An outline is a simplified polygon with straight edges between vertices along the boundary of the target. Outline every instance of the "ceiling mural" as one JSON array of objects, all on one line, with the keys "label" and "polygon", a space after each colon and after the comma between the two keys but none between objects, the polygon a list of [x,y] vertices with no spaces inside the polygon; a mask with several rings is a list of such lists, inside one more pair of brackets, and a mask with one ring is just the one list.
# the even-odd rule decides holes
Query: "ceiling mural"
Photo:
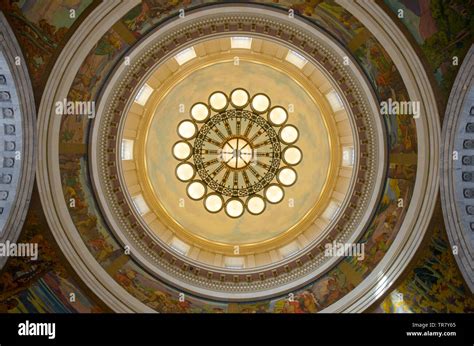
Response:
[{"label": "ceiling mural", "polygon": [[[373,276],[384,270],[402,242],[411,243],[409,263],[394,265],[391,284],[383,287],[384,294],[364,303],[360,311],[384,313],[427,312],[473,312],[474,300],[458,269],[445,228],[440,204],[424,190],[437,183],[437,175],[428,177],[425,155],[436,145],[443,112],[458,69],[449,59],[456,54],[460,64],[472,41],[468,8],[463,4],[444,5],[436,0],[419,2],[385,0],[375,2],[409,38],[411,54],[420,59],[429,75],[429,91],[446,99],[437,101],[441,109],[419,120],[410,115],[380,116],[377,107],[381,100],[408,101],[422,93],[390,49],[390,41],[349,6],[335,1],[252,1],[253,12],[235,26],[210,23],[205,10],[226,7],[218,1],[166,1],[144,0],[134,7],[123,5],[122,14],[97,32],[97,40],[74,67],[70,87],[49,90],[48,74],[60,68],[60,52],[96,7],[116,6],[98,1],[58,1],[46,6],[41,2],[21,1],[7,2],[0,5],[17,38],[27,62],[36,102],[47,113],[49,99],[61,92],[71,101],[94,101],[99,113],[96,119],[76,115],[56,117],[52,126],[44,126],[40,148],[53,148],[39,174],[19,242],[38,242],[43,257],[33,264],[26,258],[10,258],[0,272],[0,311],[14,313],[35,312],[119,312],[114,293],[108,302],[99,293],[97,283],[83,277],[75,262],[71,262],[62,239],[73,239],[69,248],[84,251],[87,269],[100,271],[101,278],[123,301],[130,299],[129,310],[183,313],[314,313],[324,311],[358,311],[355,296],[368,288]],[[267,120],[272,106],[282,106],[298,133],[297,141],[290,143],[300,149],[303,158],[292,166],[296,182],[283,187],[284,195],[275,203],[266,203],[257,216],[248,211],[249,196],[266,197],[267,186],[244,196],[242,189],[251,185],[241,170],[254,163],[244,155],[257,156],[253,143],[234,124],[218,126],[210,121],[214,115],[224,117],[225,110],[212,109],[210,95],[219,90],[228,96],[238,87],[253,95],[263,93],[272,104],[260,113],[249,105],[248,113]],[[204,195],[219,192],[195,167],[192,179],[182,180],[176,170],[183,161],[198,166],[196,157],[210,147],[195,152],[197,138],[217,141],[223,132],[216,158],[232,163],[233,191],[222,195],[219,212],[209,212]],[[335,244],[341,238],[363,250],[363,256],[342,256],[327,262],[318,259],[327,244]],[[190,119],[197,125],[189,154],[181,160],[173,156],[175,143],[187,140],[179,132],[180,123]],[[291,8],[299,20],[280,29],[259,24],[262,17],[269,23],[286,14]],[[62,185],[48,192],[58,207],[58,223],[51,210],[45,210],[44,181]],[[206,105],[210,115],[205,120],[194,122],[192,108],[197,102]],[[414,208],[428,198],[433,206],[419,211],[420,219],[428,214],[425,226],[417,227]],[[231,37],[253,38],[252,49],[231,47]],[[181,64],[176,54],[192,46],[195,56]],[[204,192],[193,201],[189,181],[198,181]],[[233,216],[227,200],[242,200],[242,211]],[[174,21],[182,8],[192,30],[181,36],[189,27]],[[123,158],[123,140],[133,141],[129,162]],[[102,156],[111,157],[105,173],[94,167]],[[462,15],[456,23],[438,16],[441,6],[451,19],[455,12]],[[149,99],[137,103],[145,85],[151,88]],[[220,176],[207,169],[214,180],[226,182],[225,165]],[[128,57],[135,72],[128,76],[124,62]],[[101,132],[99,126],[108,122],[115,132]],[[310,49],[313,34],[324,46]],[[197,130],[207,126],[211,135],[198,137]],[[361,225],[341,226],[358,216]],[[406,16],[395,23],[398,9],[404,9]],[[245,293],[244,286],[257,292],[251,300]],[[332,57],[349,55],[348,65]],[[110,184],[102,186],[96,172],[103,175]],[[239,117],[233,118],[240,127],[242,108],[236,107]],[[357,205],[370,206],[356,216]],[[157,39],[174,36],[166,45]],[[122,83],[121,76],[129,77],[134,83]],[[117,202],[108,200],[108,194],[116,193]],[[280,140],[279,126],[270,126]],[[129,256],[128,246],[140,253]],[[123,213],[123,219],[115,219],[114,213]],[[373,181],[373,190],[362,189]],[[70,293],[75,293],[76,301],[71,304]],[[52,229],[60,223],[65,230]]]},{"label": "ceiling mural", "polygon": [[[55,1],[48,4],[44,1],[18,0],[16,1],[6,1],[2,3],[2,8],[15,32],[17,38],[22,46],[31,75],[32,82],[35,87],[40,85],[46,83],[46,79],[42,79],[44,69],[50,67],[61,46],[67,41],[68,32],[84,11],[93,9],[98,3],[91,0],[79,1]],[[38,92],[36,95],[39,98],[41,96]]]},{"label": "ceiling mural", "polygon": [[[374,253],[368,263],[348,260],[342,261],[340,267],[328,273],[326,277],[333,280],[322,279],[307,288],[311,290],[324,292],[323,287],[329,282],[335,282],[337,294],[327,296],[323,293],[316,300],[321,302],[317,304],[318,310],[329,305],[346,294],[361,281],[380,260],[394,238],[393,228],[399,224],[400,216],[404,213],[404,208],[393,207],[399,197],[404,197],[408,202],[411,196],[411,189],[410,185],[414,183],[414,173],[407,176],[405,172],[416,169],[415,149],[416,137],[414,130],[409,130],[413,120],[408,116],[405,125],[397,116],[391,135],[393,155],[389,155],[394,167],[408,165],[408,168],[398,169],[399,173],[387,186],[383,200],[386,204],[379,207],[379,216],[374,219],[376,223],[367,232],[363,242],[367,244],[367,251]],[[98,251],[90,247],[98,260],[108,266],[109,262],[109,257],[120,251],[121,247],[111,237],[106,235],[106,225],[100,223],[100,216],[87,215],[76,208],[70,211],[72,217],[79,225],[78,229],[87,244],[97,239],[103,239],[111,245]],[[77,177],[74,185],[69,185],[65,193],[66,200],[71,197],[69,187],[80,197],[84,193],[84,204],[93,194],[87,186],[79,184],[77,175],[88,171],[81,165],[80,171],[74,171],[73,166],[87,162],[79,158],[81,154],[63,153],[60,162],[62,168],[63,182],[67,185],[71,174]],[[384,68],[388,74],[390,69],[379,63],[379,55],[369,55],[375,62],[374,72],[379,73],[378,68]],[[399,84],[401,89],[393,92],[407,98],[402,84],[394,83],[395,87]],[[383,47],[377,46],[369,51],[373,52],[383,52]],[[138,278],[146,273],[129,269]],[[145,289],[142,285],[132,287],[137,293]],[[97,71],[100,63],[98,60],[89,71]],[[76,133],[84,130],[80,122],[75,127]],[[392,70],[390,79],[400,78],[396,72]],[[84,210],[93,211],[92,206],[84,205]],[[64,130],[67,123],[72,121],[68,119],[61,124]],[[127,258],[125,267],[133,264]],[[363,53],[364,45],[357,50]],[[97,231],[89,226],[96,225]],[[82,140],[86,141],[86,137],[82,135]],[[177,300],[178,292],[174,292]],[[113,42],[110,35],[109,43]],[[90,95],[90,91],[85,93]],[[83,227],[81,221],[85,223]]]},{"label": "ceiling mural", "polygon": [[[442,1],[438,0],[414,2],[385,0],[386,7],[396,15],[400,9],[404,11],[404,17],[400,20],[419,46],[426,61],[433,70],[434,76],[444,97],[447,98],[460,64],[472,44],[472,10],[466,2],[460,1],[454,1],[446,4]],[[453,59],[458,61],[458,64],[453,64]]]}]

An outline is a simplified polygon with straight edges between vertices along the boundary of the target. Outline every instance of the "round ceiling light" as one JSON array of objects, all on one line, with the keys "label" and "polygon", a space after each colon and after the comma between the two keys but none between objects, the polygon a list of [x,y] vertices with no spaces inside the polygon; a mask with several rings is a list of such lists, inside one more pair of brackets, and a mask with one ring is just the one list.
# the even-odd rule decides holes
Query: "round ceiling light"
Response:
[{"label": "round ceiling light", "polygon": [[205,185],[200,181],[193,181],[188,185],[187,189],[187,193],[190,198],[194,200],[198,200],[202,199],[205,195],[207,190]]},{"label": "round ceiling light", "polygon": [[299,136],[299,132],[297,128],[295,126],[291,125],[287,125],[282,128],[281,129],[279,135],[280,135],[280,139],[286,144],[292,144],[296,142],[298,140]]},{"label": "round ceiling light", "polygon": [[227,108],[229,101],[227,97],[223,92],[217,91],[213,93],[212,93],[209,98],[209,104],[212,110],[219,112],[224,110]]},{"label": "round ceiling light", "polygon": [[197,122],[203,122],[208,119],[210,115],[210,111],[207,105],[203,103],[197,103],[191,107],[190,116]]},{"label": "round ceiling light", "polygon": [[[221,156],[226,165],[230,167],[235,169],[242,168],[246,166],[250,163],[254,156],[254,151],[251,146],[249,142],[242,138],[236,137],[228,140],[224,145]],[[237,151],[238,155],[235,155]]]},{"label": "round ceiling light", "polygon": [[[213,92],[209,97],[209,104],[198,102],[191,107],[190,116],[193,120],[184,120],[178,124],[178,133],[184,140],[176,142],[173,148],[173,157],[182,162],[177,166],[176,175],[180,181],[189,182],[186,190],[188,197],[194,200],[204,199],[204,208],[211,213],[216,213],[224,209],[228,217],[237,218],[243,215],[245,211],[252,215],[258,215],[264,212],[268,203],[273,204],[281,202],[284,196],[284,187],[289,187],[295,184],[297,179],[296,171],[290,167],[298,164],[302,158],[301,150],[292,144],[298,140],[299,130],[293,125],[285,125],[288,120],[288,112],[283,106],[276,106],[270,109],[271,102],[269,97],[262,93],[255,94],[252,98],[246,89],[236,88],[228,96],[220,91]],[[201,180],[193,180],[197,173]],[[287,166],[281,168],[282,160]],[[188,162],[191,156],[194,164]],[[276,128],[282,126],[278,134]],[[219,113],[213,115],[211,111]],[[228,110],[229,104],[233,107]]]},{"label": "round ceiling light", "polygon": [[260,196],[259,195],[255,195],[250,197],[249,197],[246,204],[247,209],[250,213],[254,215],[258,215],[260,214],[265,210],[266,204],[265,200]]},{"label": "round ceiling light", "polygon": [[195,123],[189,120],[183,120],[178,126],[178,133],[181,138],[186,139],[191,139],[196,135],[197,131],[197,127]]},{"label": "round ceiling light", "polygon": [[230,101],[233,107],[238,108],[238,109],[246,107],[249,103],[250,97],[249,93],[244,89],[240,88],[233,90],[230,95]]},{"label": "round ceiling light", "polygon": [[227,201],[225,208],[227,215],[233,218],[237,218],[241,216],[244,212],[244,205],[240,199],[234,198],[232,198]]},{"label": "round ceiling light", "polygon": [[176,169],[176,175],[180,181],[186,182],[190,180],[194,177],[195,173],[195,171],[193,165],[189,163],[186,162],[179,164]]},{"label": "round ceiling light", "polygon": [[302,155],[301,151],[298,147],[292,146],[291,147],[287,147],[283,152],[283,160],[286,164],[294,166],[300,163],[302,159]]},{"label": "round ceiling light", "polygon": [[282,200],[284,196],[284,192],[282,188],[278,185],[275,184],[269,185],[265,191],[265,196],[270,203],[274,204],[278,203]]},{"label": "round ceiling light", "polygon": [[181,160],[187,160],[192,154],[192,148],[190,144],[184,141],[181,141],[174,144],[173,149],[173,155],[176,159]]},{"label": "round ceiling light", "polygon": [[251,103],[251,107],[253,111],[259,114],[266,112],[270,106],[270,99],[264,94],[259,93],[253,96]]},{"label": "round ceiling light", "polygon": [[292,168],[288,167],[285,167],[281,168],[277,175],[277,179],[282,185],[287,186],[285,187],[291,186],[295,183],[297,179],[297,175],[295,170]]},{"label": "round ceiling light", "polygon": [[288,114],[286,110],[282,107],[280,106],[276,106],[271,109],[268,114],[268,120],[272,125],[276,126],[280,126],[284,124],[288,119]]},{"label": "round ceiling light", "polygon": [[219,212],[223,207],[224,203],[223,197],[216,193],[212,193],[208,195],[207,196],[204,201],[204,205],[207,211],[211,213],[215,213]]}]

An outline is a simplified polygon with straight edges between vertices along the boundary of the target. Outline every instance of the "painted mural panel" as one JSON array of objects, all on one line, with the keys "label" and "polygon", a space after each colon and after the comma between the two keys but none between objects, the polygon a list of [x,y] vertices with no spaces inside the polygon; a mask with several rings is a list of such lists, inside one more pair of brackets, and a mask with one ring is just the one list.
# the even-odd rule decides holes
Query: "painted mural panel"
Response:
[{"label": "painted mural panel", "polygon": [[[398,197],[410,201],[417,167],[417,143],[415,123],[411,117],[398,116],[387,119],[387,127],[390,135],[389,178],[376,215],[370,227],[359,241],[366,245],[367,254],[364,262],[345,258],[334,268],[313,283],[295,293],[295,298],[291,303],[284,297],[244,304],[211,302],[193,296],[184,303],[179,301],[178,292],[148,274],[132,262],[112,236],[94,200],[88,175],[87,144],[89,125],[87,118],[65,117],[61,125],[60,148],[60,162],[64,199],[76,199],[76,207],[71,212],[71,216],[86,245],[95,258],[120,285],[151,308],[163,312],[186,312],[299,313],[320,311],[348,293],[370,273],[388,250],[396,235],[406,210],[397,206]],[[36,196],[21,238],[26,241],[38,241],[43,254],[38,262],[33,264],[24,259],[11,259],[0,275],[0,311],[13,312],[104,312],[90,292],[81,289],[76,277],[64,266],[41,211],[40,202]],[[443,227],[438,223],[433,223],[429,243],[407,277],[382,303],[376,312],[473,312],[474,300],[468,295],[454,262]],[[332,34],[358,61],[375,90],[379,99],[409,100],[399,73],[385,50],[372,35],[355,17],[333,1],[257,1],[273,6],[286,9],[292,8]],[[450,62],[450,56],[466,54],[466,42],[472,41],[472,25],[464,14],[467,9],[463,3],[452,2],[448,7],[438,1],[422,1],[418,2],[385,0],[386,5],[393,11],[403,8],[407,15],[403,21],[433,68],[433,73],[442,89],[449,90],[457,70]],[[90,52],[80,69],[69,95],[72,100],[94,100],[108,74],[130,46],[159,24],[168,15],[175,13],[180,7],[191,8],[211,1],[169,1],[145,0],[119,20],[104,36]],[[45,83],[44,68],[50,64],[68,36],[74,23],[69,17],[70,10],[75,9],[78,18],[93,1],[52,1],[45,7],[43,1],[23,1],[1,3],[23,47],[33,81],[39,91]],[[462,15],[460,21],[445,21],[439,16],[439,11],[448,11],[449,17],[458,11]],[[70,304],[69,295],[72,291],[76,293],[76,304]],[[438,49],[441,44],[446,50]],[[449,35],[443,36],[446,29]]]}]

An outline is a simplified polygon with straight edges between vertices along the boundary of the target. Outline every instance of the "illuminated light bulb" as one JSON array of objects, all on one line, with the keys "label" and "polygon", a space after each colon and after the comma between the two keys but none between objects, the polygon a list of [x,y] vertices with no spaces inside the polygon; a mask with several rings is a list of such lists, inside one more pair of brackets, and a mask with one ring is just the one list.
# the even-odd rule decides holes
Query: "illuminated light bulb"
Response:
[{"label": "illuminated light bulb", "polygon": [[223,206],[223,198],[216,194],[209,194],[205,199],[204,203],[205,207],[209,212],[214,213],[215,213],[221,210]]},{"label": "illuminated light bulb", "polygon": [[191,145],[186,142],[178,142],[174,145],[173,150],[173,155],[176,159],[180,160],[184,160],[188,159],[191,155],[192,151]]},{"label": "illuminated light bulb", "polygon": [[183,120],[178,126],[178,133],[182,138],[186,139],[190,139],[194,137],[197,131],[196,125],[191,121],[189,120]]},{"label": "illuminated light bulb", "polygon": [[251,102],[252,108],[255,111],[259,113],[263,113],[263,112],[267,111],[270,106],[270,100],[266,95],[262,94],[256,94],[253,98]]},{"label": "illuminated light bulb", "polygon": [[286,125],[281,129],[280,134],[280,138],[284,143],[289,144],[296,142],[299,136],[299,133],[296,127],[292,125]]},{"label": "illuminated light bulb", "polygon": [[248,105],[250,96],[249,95],[247,91],[243,89],[236,89],[231,92],[231,97],[230,95],[232,105],[237,108],[242,108]]},{"label": "illuminated light bulb", "polygon": [[251,196],[247,201],[247,208],[250,213],[254,215],[256,215],[261,214],[264,210],[266,206],[265,202],[263,198],[259,196]]},{"label": "illuminated light bulb", "polygon": [[194,177],[195,173],[194,167],[191,164],[187,163],[183,163],[179,165],[178,165],[176,169],[176,174],[178,178],[182,181],[188,181],[192,179]]},{"label": "illuminated light bulb", "polygon": [[280,186],[276,185],[270,185],[265,191],[265,196],[269,202],[274,204],[278,203],[282,200],[284,196],[284,192],[282,188]]},{"label": "illuminated light bulb", "polygon": [[272,108],[269,113],[268,118],[269,122],[276,126],[279,126],[283,124],[287,121],[288,117],[287,111],[282,107],[278,106],[273,108]]},{"label": "illuminated light bulb", "polygon": [[215,92],[210,96],[209,101],[209,103],[212,109],[216,111],[220,111],[224,110],[227,106],[228,105],[228,101],[227,97],[224,93],[217,91],[219,92]]},{"label": "illuminated light bulb", "polygon": [[230,199],[227,203],[225,209],[226,207],[226,212],[230,217],[235,218],[239,217],[243,214],[244,210],[244,206],[242,202],[238,199]]},{"label": "illuminated light bulb", "polygon": [[278,180],[281,184],[285,186],[289,186],[293,185],[296,181],[297,177],[296,173],[293,169],[288,167],[283,167],[278,173],[278,177],[277,175]]},{"label": "illuminated light bulb", "polygon": [[187,192],[189,197],[194,200],[198,200],[203,198],[206,192],[206,188],[204,184],[199,181],[194,181],[189,184],[187,188]]},{"label": "illuminated light bulb", "polygon": [[302,154],[299,148],[295,147],[289,147],[284,150],[283,155],[284,160],[287,164],[292,165],[296,165],[301,162],[302,156]]},{"label": "illuminated light bulb", "polygon": [[210,111],[206,104],[202,103],[198,103],[194,105],[193,105],[191,109],[190,114],[193,119],[198,122],[204,122],[210,115]]}]

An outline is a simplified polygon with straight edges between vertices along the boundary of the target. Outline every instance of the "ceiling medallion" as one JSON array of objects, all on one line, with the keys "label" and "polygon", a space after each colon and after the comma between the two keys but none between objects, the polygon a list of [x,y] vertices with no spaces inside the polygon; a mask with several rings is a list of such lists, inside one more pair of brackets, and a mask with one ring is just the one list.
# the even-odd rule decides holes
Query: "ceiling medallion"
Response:
[{"label": "ceiling medallion", "polygon": [[267,203],[274,204],[280,203],[284,197],[284,188],[294,185],[297,179],[297,174],[294,167],[302,161],[302,152],[295,144],[299,137],[299,130],[293,125],[287,123],[289,115],[286,109],[281,106],[271,107],[271,99],[261,92],[251,96],[245,89],[237,88],[232,91],[229,96],[220,91],[213,92],[206,103],[200,101],[191,107],[190,118],[180,122],[177,127],[177,132],[181,140],[175,143],[172,150],[173,156],[180,161],[176,168],[176,175],[179,180],[187,183],[186,191],[189,198],[196,201],[203,200],[205,209],[212,214],[223,210],[231,218],[241,217],[246,210],[253,215],[260,215],[266,208]]}]

